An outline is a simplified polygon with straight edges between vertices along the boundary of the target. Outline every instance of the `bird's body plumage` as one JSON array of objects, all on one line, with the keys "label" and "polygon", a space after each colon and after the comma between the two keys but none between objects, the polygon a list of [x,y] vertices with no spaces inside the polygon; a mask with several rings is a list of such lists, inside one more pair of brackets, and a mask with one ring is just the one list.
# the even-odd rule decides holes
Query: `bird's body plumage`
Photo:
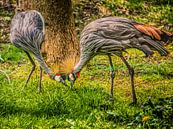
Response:
[{"label": "bird's body plumage", "polygon": [[45,63],[42,56],[40,51],[42,43],[43,43],[45,34],[45,29],[44,20],[41,14],[38,12],[34,10],[32,10],[30,11],[20,12],[13,17],[11,24],[10,37],[11,41],[15,46],[24,50],[24,51],[31,52],[35,57],[40,64],[40,66],[44,69],[46,73],[51,74],[53,73],[51,71]]},{"label": "bird's body plumage", "polygon": [[15,46],[23,49],[26,51],[30,51],[30,52],[38,54],[37,52],[40,52],[40,48],[42,43],[44,39],[44,21],[42,17],[38,12],[34,11],[29,11],[31,12],[23,12],[16,14],[12,20],[11,25],[11,37],[10,35],[11,40],[14,44]]},{"label": "bird's body plumage", "polygon": [[[38,11],[32,10],[31,11],[27,11],[18,13],[14,16],[11,23],[10,32],[10,39],[13,44],[17,47],[25,51],[31,62],[33,66],[31,71],[28,77],[26,84],[27,84],[30,78],[30,77],[35,69],[35,64],[31,57],[29,53],[32,53],[38,62],[39,63],[41,72],[42,72],[42,67],[46,73],[53,79],[53,75],[54,76],[52,72],[46,64],[42,56],[41,51],[41,46],[44,40],[45,32],[45,27],[44,20],[42,16]],[[40,78],[41,80],[42,73],[40,73]],[[41,81],[40,84],[41,86]]]},{"label": "bird's body plumage", "polygon": [[[75,75],[82,70],[82,69],[92,57],[99,54],[103,54],[108,55],[111,69],[110,68],[111,82],[111,99],[113,96],[113,80],[115,76],[113,65],[111,57],[112,55],[116,55],[119,56],[127,67],[131,78],[131,82],[132,92],[133,103],[136,103],[137,101],[135,93],[134,82],[134,71],[133,69],[126,60],[123,56],[123,52],[130,48],[135,48],[140,50],[144,52],[146,56],[152,55],[154,53],[153,50],[157,51],[162,55],[168,55],[168,52],[164,47],[169,39],[173,36],[171,33],[163,31],[155,27],[139,23],[136,22],[129,19],[117,17],[105,17],[107,18],[102,18],[94,21],[90,23],[85,27],[81,33],[80,42],[80,57],[79,61],[75,66],[72,72],[72,75]],[[75,79],[71,78],[73,84]]]},{"label": "bird's body plumage", "polygon": [[[136,22],[129,19],[117,17],[105,17],[107,18],[102,18],[94,21],[88,24],[83,30],[81,34],[80,41],[80,53],[81,51],[80,59],[79,63],[75,66],[74,71],[75,72],[79,72],[85,64],[89,61],[92,56],[99,54],[103,54],[120,55],[129,48],[134,48],[138,49],[142,51],[148,56],[153,54],[153,50],[157,50],[161,55],[167,55],[168,51],[164,48],[165,43],[169,38],[165,39],[166,36],[169,37],[170,33],[165,32],[158,29],[154,27],[141,24]],[[165,42],[163,42],[163,38],[164,40]]]}]

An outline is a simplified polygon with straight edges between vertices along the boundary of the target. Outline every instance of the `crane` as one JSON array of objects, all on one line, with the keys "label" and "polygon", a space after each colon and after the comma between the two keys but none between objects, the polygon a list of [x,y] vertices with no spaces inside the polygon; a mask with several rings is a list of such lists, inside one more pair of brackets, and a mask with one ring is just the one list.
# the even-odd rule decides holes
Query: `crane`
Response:
[{"label": "crane", "polygon": [[38,86],[38,90],[40,93],[41,89],[42,73],[42,68],[48,74],[50,78],[59,82],[61,82],[65,85],[66,85],[62,78],[64,77],[57,74],[53,74],[53,73],[49,67],[48,67],[43,58],[40,50],[41,48],[42,43],[44,42],[45,34],[45,26],[43,17],[38,11],[34,10],[29,10],[31,11],[26,11],[17,13],[12,19],[10,29],[10,39],[13,44],[18,48],[22,49],[25,52],[29,59],[32,65],[32,68],[28,76],[26,81],[25,86],[26,87],[35,69],[36,65],[30,54],[31,53],[33,54],[35,58],[38,62],[40,66],[40,77]]},{"label": "crane", "polygon": [[110,99],[113,100],[113,88],[115,75],[113,63],[111,57],[115,55],[121,58],[121,59],[124,63],[128,69],[130,75],[132,95],[132,104],[136,104],[138,102],[137,101],[134,84],[134,70],[131,66],[127,61],[123,55],[123,52],[130,48],[135,48],[143,52],[146,56],[150,56],[154,53],[153,50],[159,52],[162,56],[166,56],[169,53],[164,47],[167,43],[169,39],[173,37],[173,34],[170,33],[159,29],[153,26],[151,26],[134,21],[129,19],[118,17],[107,17],[99,19],[98,19],[90,23],[85,27],[81,33],[80,40],[80,57],[79,61],[72,70],[72,71],[68,76],[69,79],[72,85],[73,85],[80,72],[85,65],[95,56],[101,54],[107,55],[110,63],[110,95]]}]

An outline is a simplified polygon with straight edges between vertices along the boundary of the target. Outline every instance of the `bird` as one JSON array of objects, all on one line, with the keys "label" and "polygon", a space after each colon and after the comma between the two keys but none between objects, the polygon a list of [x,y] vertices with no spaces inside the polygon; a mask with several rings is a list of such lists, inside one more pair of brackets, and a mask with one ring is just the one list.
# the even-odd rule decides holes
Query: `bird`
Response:
[{"label": "bird", "polygon": [[38,86],[38,90],[40,93],[42,89],[41,85],[42,77],[42,68],[48,74],[50,78],[59,82],[61,82],[64,84],[62,77],[64,77],[57,74],[54,74],[45,62],[41,53],[41,46],[45,39],[45,24],[44,19],[40,12],[39,12],[35,10],[31,10],[29,11],[23,11],[16,14],[12,19],[10,27],[10,39],[13,44],[18,48],[22,49],[25,52],[29,59],[32,65],[32,68],[28,76],[26,81],[25,86],[26,87],[35,69],[36,65],[30,54],[30,53],[33,54],[33,55],[38,62],[40,66],[40,77]]},{"label": "bird", "polygon": [[115,74],[114,68],[112,60],[112,56],[116,56],[120,57],[122,61],[126,66],[128,69],[130,77],[131,82],[132,102],[131,104],[136,104],[137,100],[134,83],[134,69],[128,62],[125,58],[123,54],[126,50],[127,49],[133,48],[137,49],[141,51],[147,56],[151,56],[154,52],[154,51],[158,51],[162,56],[167,56],[169,52],[168,51],[165,47],[164,47],[173,36],[173,34],[157,28],[153,26],[136,22],[136,21],[126,18],[121,17],[117,17],[111,16],[113,17],[106,17],[98,19],[92,22],[85,26],[81,33],[80,40],[80,57],[78,63],[72,68],[71,69],[71,73],[68,74],[68,79],[71,83],[71,85],[73,85],[75,81],[79,76],[79,74],[82,69],[94,56],[99,55],[104,55],[108,56],[109,61],[110,65],[110,100],[113,100],[113,89]]}]

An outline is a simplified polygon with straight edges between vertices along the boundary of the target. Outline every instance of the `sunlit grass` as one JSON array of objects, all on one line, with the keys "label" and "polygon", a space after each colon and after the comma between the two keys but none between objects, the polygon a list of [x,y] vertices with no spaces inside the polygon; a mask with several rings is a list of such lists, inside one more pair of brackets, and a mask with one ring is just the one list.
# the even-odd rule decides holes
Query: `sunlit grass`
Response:
[{"label": "sunlit grass", "polygon": [[[72,90],[69,89],[58,83],[51,80],[45,74],[42,82],[43,90],[42,94],[37,92],[37,86],[39,78],[39,70],[37,69],[26,88],[24,88],[25,80],[30,70],[31,66],[24,52],[12,46],[3,46],[4,49],[0,52],[3,58],[5,51],[9,50],[13,58],[6,58],[6,62],[0,62],[1,70],[5,71],[10,79],[10,83],[4,74],[0,74],[0,95],[1,93],[0,102],[0,128],[15,128],[83,128],[126,128],[127,126],[125,123],[134,119],[134,115],[140,111],[140,107],[147,101],[150,96],[155,102],[160,98],[164,98],[172,96],[173,92],[172,70],[173,70],[172,66],[173,62],[172,57],[172,53],[166,57],[162,57],[157,54],[150,58],[145,58],[141,52],[136,50],[130,50],[125,55],[129,62],[135,69],[135,84],[138,101],[137,106],[133,107],[128,105],[132,101],[131,97],[130,78],[126,67],[118,57],[112,57],[113,59],[116,75],[114,82],[114,102],[113,106],[109,100],[109,90],[110,86],[109,79],[109,64],[107,56],[97,56],[91,60],[89,64],[82,70],[81,77],[76,82]],[[115,115],[117,119],[114,118]]]}]

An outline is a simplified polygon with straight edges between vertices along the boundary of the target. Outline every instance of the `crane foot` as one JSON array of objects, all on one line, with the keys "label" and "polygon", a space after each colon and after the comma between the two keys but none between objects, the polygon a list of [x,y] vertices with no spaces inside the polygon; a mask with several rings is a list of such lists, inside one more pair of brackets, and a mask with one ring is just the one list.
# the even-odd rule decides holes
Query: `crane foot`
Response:
[{"label": "crane foot", "polygon": [[134,106],[138,103],[137,102],[133,102],[128,105],[130,106]]}]

